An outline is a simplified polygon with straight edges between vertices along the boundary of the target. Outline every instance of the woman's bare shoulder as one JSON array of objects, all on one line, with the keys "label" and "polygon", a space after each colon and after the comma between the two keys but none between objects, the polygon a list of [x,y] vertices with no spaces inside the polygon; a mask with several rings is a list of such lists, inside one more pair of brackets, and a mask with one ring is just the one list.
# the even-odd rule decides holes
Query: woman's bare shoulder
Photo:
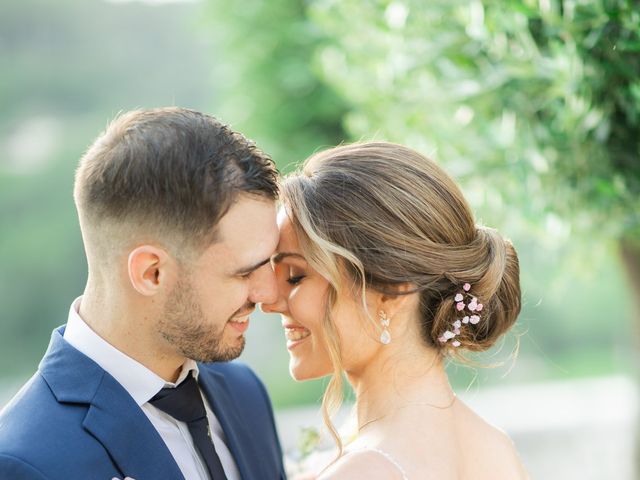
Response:
[{"label": "woman's bare shoulder", "polygon": [[515,445],[512,439],[503,430],[483,421],[483,425],[473,431],[468,439],[469,443],[467,452],[472,452],[464,469],[475,472],[473,478],[484,479],[503,479],[525,480],[529,478]]},{"label": "woman's bare shoulder", "polygon": [[373,450],[358,450],[344,455],[324,471],[318,478],[318,480],[338,480],[342,479],[367,480],[402,480],[404,477],[401,471],[393,462],[380,452]]}]

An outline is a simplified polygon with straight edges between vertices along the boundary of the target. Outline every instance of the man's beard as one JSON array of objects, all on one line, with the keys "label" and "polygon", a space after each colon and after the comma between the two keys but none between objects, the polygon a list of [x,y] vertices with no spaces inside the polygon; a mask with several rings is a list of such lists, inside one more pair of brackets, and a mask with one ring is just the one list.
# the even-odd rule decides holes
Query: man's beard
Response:
[{"label": "man's beard", "polygon": [[225,324],[220,326],[209,324],[189,282],[181,280],[176,285],[166,301],[163,312],[163,317],[160,321],[158,328],[161,335],[185,357],[202,362],[225,362],[237,358],[243,351],[245,344],[244,337],[238,339],[234,345],[224,345],[223,340]]}]

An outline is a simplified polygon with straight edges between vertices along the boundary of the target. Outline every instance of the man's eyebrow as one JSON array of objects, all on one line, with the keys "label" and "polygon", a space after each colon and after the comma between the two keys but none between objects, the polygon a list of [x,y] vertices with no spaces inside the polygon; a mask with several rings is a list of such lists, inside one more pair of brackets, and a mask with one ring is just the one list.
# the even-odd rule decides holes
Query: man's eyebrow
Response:
[{"label": "man's eyebrow", "polygon": [[271,260],[274,264],[280,263],[283,260],[288,257],[295,257],[304,260],[306,260],[304,256],[298,253],[288,252],[280,252],[273,256]]},{"label": "man's eyebrow", "polygon": [[238,270],[233,274],[235,275],[245,275],[254,271],[263,266],[271,261],[271,257],[268,258],[263,260],[255,264],[248,267],[245,267]]}]

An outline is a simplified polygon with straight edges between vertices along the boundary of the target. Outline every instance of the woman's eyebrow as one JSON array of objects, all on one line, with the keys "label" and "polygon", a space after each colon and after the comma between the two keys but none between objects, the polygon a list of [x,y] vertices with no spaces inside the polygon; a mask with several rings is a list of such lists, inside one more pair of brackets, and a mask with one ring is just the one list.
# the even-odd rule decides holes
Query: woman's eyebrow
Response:
[{"label": "woman's eyebrow", "polygon": [[304,256],[298,253],[288,252],[281,252],[274,255],[271,260],[273,264],[275,264],[279,263],[283,260],[288,257],[295,257],[300,259],[305,260]]}]

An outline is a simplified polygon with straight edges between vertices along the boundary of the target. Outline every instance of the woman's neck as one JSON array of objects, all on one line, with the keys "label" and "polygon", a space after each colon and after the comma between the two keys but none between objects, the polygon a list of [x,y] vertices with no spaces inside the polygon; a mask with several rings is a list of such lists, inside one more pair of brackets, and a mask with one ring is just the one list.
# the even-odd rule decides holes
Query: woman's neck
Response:
[{"label": "woman's neck", "polygon": [[364,368],[357,372],[349,372],[348,377],[356,396],[357,423],[360,430],[365,425],[389,416],[399,409],[413,405],[430,405],[440,409],[450,406],[454,397],[440,354],[434,350],[426,347],[411,349],[398,347],[389,349],[385,346]]}]

